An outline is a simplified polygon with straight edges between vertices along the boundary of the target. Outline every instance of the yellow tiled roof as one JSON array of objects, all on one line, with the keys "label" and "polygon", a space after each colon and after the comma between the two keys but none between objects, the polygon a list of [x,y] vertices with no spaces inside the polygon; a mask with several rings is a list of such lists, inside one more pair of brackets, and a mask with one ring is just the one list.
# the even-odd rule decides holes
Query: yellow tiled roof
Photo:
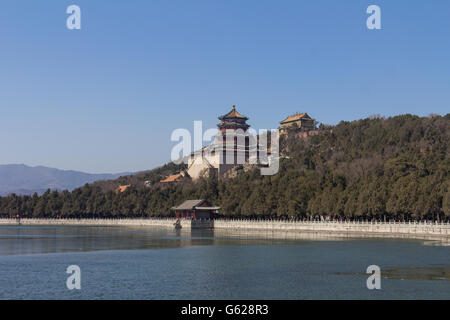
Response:
[{"label": "yellow tiled roof", "polygon": [[115,190],[117,194],[118,193],[122,193],[126,191],[131,185],[124,185],[120,186]]},{"label": "yellow tiled roof", "polygon": [[236,111],[236,108],[234,104],[231,111],[225,115],[220,117],[220,119],[227,118],[239,118],[248,119],[247,117],[243,115]]},{"label": "yellow tiled roof", "polygon": [[172,175],[163,180],[159,181],[163,183],[175,182],[180,180],[184,177],[183,176],[182,174],[174,174],[176,175]]},{"label": "yellow tiled roof", "polygon": [[303,119],[308,120],[314,120],[314,119],[310,117],[307,113],[298,113],[294,115],[292,115],[288,117],[284,120],[280,122],[282,124],[291,122],[296,121]]}]

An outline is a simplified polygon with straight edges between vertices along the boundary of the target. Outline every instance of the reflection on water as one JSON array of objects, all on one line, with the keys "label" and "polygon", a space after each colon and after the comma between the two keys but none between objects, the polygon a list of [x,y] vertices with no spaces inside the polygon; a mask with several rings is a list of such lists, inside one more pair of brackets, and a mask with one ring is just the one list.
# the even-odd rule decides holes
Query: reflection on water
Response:
[{"label": "reflection on water", "polygon": [[[393,267],[385,269],[381,273],[381,278],[399,280],[445,280],[450,281],[450,265],[437,265],[439,266],[419,267]],[[367,274],[363,273],[354,273],[336,272],[333,274],[340,275],[357,275],[363,277],[367,277]]]},{"label": "reflection on water", "polygon": [[[438,242],[402,239],[363,239],[346,236],[333,236],[313,233],[257,232],[214,230],[177,230],[151,229],[144,227],[19,227],[0,227],[0,299],[450,299],[450,246],[440,246]],[[66,287],[66,267],[73,264],[79,265],[82,272],[82,291],[69,291]],[[380,265],[382,278],[382,290],[367,290],[367,265]]]},{"label": "reflection on water", "polygon": [[191,230],[159,229],[143,227],[97,227],[55,226],[0,226],[0,255],[15,255],[73,252],[84,252],[106,250],[130,250],[174,248],[192,246],[249,244],[278,243],[283,240],[277,240],[271,232],[267,234],[267,239],[259,233],[250,233],[244,237],[242,233],[195,229]]},{"label": "reflection on water", "polygon": [[[44,226],[0,226],[0,255],[16,255],[73,252],[83,252],[107,250],[128,250],[151,249],[173,248],[193,246],[222,245],[237,245],[290,243],[297,244],[303,241],[332,241],[355,240],[359,237],[354,234],[311,232],[245,230],[209,229],[178,230],[172,229],[160,229],[144,227],[108,227]],[[438,240],[420,240],[423,244],[428,245],[449,246],[450,238],[442,238]]]},{"label": "reflection on water", "polygon": [[450,237],[438,235],[425,235],[403,234],[396,234],[382,235],[374,233],[369,233],[321,231],[313,231],[273,230],[256,230],[240,229],[236,230],[228,229],[215,229],[215,237],[226,238],[235,238],[251,240],[259,239],[272,240],[287,240],[328,241],[338,241],[364,239],[398,239],[409,240],[416,239],[425,245],[440,246],[450,246]]},{"label": "reflection on water", "polygon": [[35,227],[0,227],[0,255],[15,255],[49,253],[66,252],[82,252],[104,250],[154,249],[179,247],[199,244],[199,241],[194,238],[190,238],[179,232],[164,230],[149,230],[142,228],[112,227],[52,227],[39,226]]},{"label": "reflection on water", "polygon": [[450,265],[445,266],[423,267],[407,267],[391,268],[384,271],[383,274],[384,277],[389,279],[406,280],[445,280],[450,281]]}]

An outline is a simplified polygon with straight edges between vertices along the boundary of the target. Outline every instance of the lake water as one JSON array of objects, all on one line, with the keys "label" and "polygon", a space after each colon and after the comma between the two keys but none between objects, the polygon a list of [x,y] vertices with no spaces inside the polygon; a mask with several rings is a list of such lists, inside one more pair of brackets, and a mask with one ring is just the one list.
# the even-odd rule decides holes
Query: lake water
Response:
[{"label": "lake water", "polygon": [[[354,239],[317,241],[303,240],[282,240],[246,239],[242,236],[212,231],[197,232],[124,227],[15,227],[0,227],[0,299],[450,299],[450,247],[432,241],[377,239]],[[66,286],[67,275],[66,268],[70,265],[78,265],[81,270],[81,290],[68,290]],[[365,271],[369,265],[378,265],[381,269],[381,290],[368,290],[366,284],[368,276]]]}]

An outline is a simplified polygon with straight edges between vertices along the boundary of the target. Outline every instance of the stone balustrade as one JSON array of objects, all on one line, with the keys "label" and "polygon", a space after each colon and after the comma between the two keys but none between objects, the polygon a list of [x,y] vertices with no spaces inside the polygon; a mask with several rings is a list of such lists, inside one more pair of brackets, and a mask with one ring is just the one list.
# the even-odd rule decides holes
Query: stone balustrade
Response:
[{"label": "stone balustrade", "polygon": [[[288,231],[340,232],[351,233],[384,234],[438,235],[448,237],[450,236],[450,223],[426,222],[370,222],[354,221],[350,222],[328,221],[260,220],[233,219],[217,219],[213,221],[209,220],[198,220],[193,222],[190,220],[181,220],[182,229],[201,228],[207,228],[237,230],[263,230]],[[56,225],[79,226],[143,226],[163,228],[173,228],[177,219],[171,218],[117,219],[32,219],[21,219],[20,224],[25,226],[30,225],[51,226]],[[0,225],[18,225],[19,223],[17,219],[0,219]]]}]

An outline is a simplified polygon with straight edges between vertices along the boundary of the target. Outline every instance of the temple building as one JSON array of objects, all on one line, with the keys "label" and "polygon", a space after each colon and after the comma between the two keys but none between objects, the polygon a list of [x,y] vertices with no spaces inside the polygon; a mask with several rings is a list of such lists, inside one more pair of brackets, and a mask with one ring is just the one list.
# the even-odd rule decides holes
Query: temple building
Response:
[{"label": "temple building", "polygon": [[313,130],[315,129],[316,125],[315,119],[311,118],[307,113],[297,113],[288,117],[284,120],[280,122],[280,126],[279,130],[280,134],[286,134],[288,129],[289,128],[296,127],[302,131],[306,131]]},{"label": "temple building", "polygon": [[186,175],[184,171],[180,171],[182,172],[172,175],[171,175],[160,181],[162,183],[174,183],[179,182],[184,180],[185,176]]},{"label": "temple building", "polygon": [[224,115],[217,118],[222,121],[217,125],[219,129],[221,132],[225,132],[227,130],[236,130],[240,129],[244,131],[245,132],[250,127],[246,122],[249,118],[240,114],[236,109],[235,105],[233,105],[231,111]]},{"label": "temple building", "polygon": [[131,184],[127,185],[123,185],[119,186],[115,189],[115,193],[117,194],[125,192],[125,191],[131,187]]},{"label": "temple building", "polygon": [[220,123],[217,125],[219,129],[219,133],[216,138],[215,144],[216,150],[219,150],[220,163],[219,170],[219,177],[229,170],[237,165],[242,165],[247,162],[249,158],[250,142],[250,136],[246,134],[247,131],[250,126],[246,122],[249,118],[236,111],[234,104],[231,111],[224,115],[219,117]]},{"label": "temple building", "polygon": [[188,173],[191,178],[195,180],[203,176],[208,176],[211,171],[215,170],[220,178],[222,176],[231,169],[239,165],[243,165],[249,158],[249,151],[251,147],[250,136],[246,133],[250,126],[245,122],[249,119],[237,111],[233,104],[231,111],[224,115],[219,117],[220,122],[217,126],[219,131],[215,138],[214,143],[210,145],[192,153],[188,161]]},{"label": "temple building", "polygon": [[187,200],[178,206],[171,209],[175,211],[176,219],[213,219],[215,214],[217,214],[220,207],[213,206],[210,202],[204,199],[199,200]]}]

